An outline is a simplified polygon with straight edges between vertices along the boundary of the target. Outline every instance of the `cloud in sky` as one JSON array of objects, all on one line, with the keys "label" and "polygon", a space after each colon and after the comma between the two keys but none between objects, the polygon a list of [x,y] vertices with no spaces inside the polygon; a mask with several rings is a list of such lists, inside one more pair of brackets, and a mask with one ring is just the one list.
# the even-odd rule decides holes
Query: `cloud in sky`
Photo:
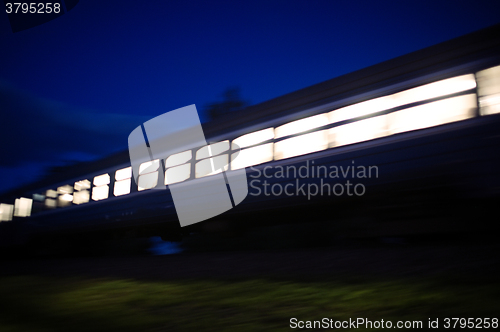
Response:
[{"label": "cloud in sky", "polygon": [[0,146],[0,170],[2,170],[0,188],[13,187],[24,179],[32,181],[35,173],[41,174],[44,167],[59,165],[72,161],[81,161],[93,159],[118,151],[127,149],[127,140],[129,133],[136,127],[153,116],[107,113],[84,109],[56,101],[40,98],[18,89],[4,81],[0,81]]}]

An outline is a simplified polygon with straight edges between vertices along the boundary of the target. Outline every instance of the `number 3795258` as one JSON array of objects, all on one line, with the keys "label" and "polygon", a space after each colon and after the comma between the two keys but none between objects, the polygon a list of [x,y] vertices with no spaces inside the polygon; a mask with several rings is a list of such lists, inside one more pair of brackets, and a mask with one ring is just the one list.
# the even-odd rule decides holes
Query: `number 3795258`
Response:
[{"label": "number 3795258", "polygon": [[35,2],[33,3],[6,3],[6,13],[9,14],[13,13],[15,14],[22,13],[41,14],[60,13],[61,9],[61,3],[47,3]]},{"label": "number 3795258", "polygon": [[444,328],[489,328],[498,328],[499,324],[498,318],[467,318],[469,319],[463,318],[444,318]]}]

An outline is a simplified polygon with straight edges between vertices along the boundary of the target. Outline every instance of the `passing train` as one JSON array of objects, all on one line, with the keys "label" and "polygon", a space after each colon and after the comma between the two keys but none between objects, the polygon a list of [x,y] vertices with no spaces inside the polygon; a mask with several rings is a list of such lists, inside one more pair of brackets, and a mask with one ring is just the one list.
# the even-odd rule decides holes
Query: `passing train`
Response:
[{"label": "passing train", "polygon": [[[202,153],[206,148],[192,149],[145,164],[141,169],[137,183],[133,181],[128,150],[97,161],[76,164],[61,172],[2,196],[0,207],[0,247],[51,241],[57,237],[76,238],[84,236],[103,237],[132,232],[141,236],[159,235],[166,239],[176,239],[191,233],[211,229],[243,229],[278,224],[323,222],[317,227],[332,227],[347,234],[369,235],[481,230],[490,232],[497,226],[487,215],[494,210],[500,194],[500,24],[421,50],[252,106],[203,125],[211,153]],[[211,175],[201,170],[205,164],[218,159],[226,164],[236,152],[236,144],[241,150],[225,172],[246,168],[249,193],[242,203],[222,215],[187,227],[180,227],[168,185],[185,181],[198,182]],[[167,190],[152,190],[159,185],[167,185]],[[175,179],[168,175],[168,171],[176,171]]]}]

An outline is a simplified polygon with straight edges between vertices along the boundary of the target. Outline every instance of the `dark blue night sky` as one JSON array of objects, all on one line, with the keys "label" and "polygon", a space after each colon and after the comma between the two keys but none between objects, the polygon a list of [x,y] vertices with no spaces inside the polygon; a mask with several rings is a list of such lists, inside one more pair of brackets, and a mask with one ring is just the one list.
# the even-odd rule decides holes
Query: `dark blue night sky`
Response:
[{"label": "dark blue night sky", "polygon": [[43,173],[44,167],[101,157],[115,151],[127,149],[127,135],[139,124],[162,113],[195,103],[200,111],[206,104],[219,100],[225,88],[239,86],[243,98],[254,104],[429,46],[499,23],[500,1],[492,1],[223,1],[111,1],[81,0],[76,7],[59,18],[28,30],[12,33],[6,14],[0,14],[0,137],[1,143],[0,192],[33,179]]}]

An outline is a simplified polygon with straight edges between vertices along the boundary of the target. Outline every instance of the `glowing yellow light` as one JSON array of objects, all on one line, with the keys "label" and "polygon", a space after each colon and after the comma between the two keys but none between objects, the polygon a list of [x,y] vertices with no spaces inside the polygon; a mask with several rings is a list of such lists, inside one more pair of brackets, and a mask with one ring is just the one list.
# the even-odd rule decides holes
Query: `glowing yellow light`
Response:
[{"label": "glowing yellow light", "polygon": [[73,196],[73,203],[78,205],[80,204],[89,202],[89,191],[87,190],[83,190],[81,191],[75,192]]},{"label": "glowing yellow light", "polygon": [[393,96],[386,96],[382,97],[373,99],[363,102],[344,107],[333,111],[329,113],[329,122],[334,123],[367,115],[392,108],[396,106]]},{"label": "glowing yellow light", "polygon": [[273,160],[274,148],[272,143],[268,143],[266,144],[260,145],[245,149],[241,150],[238,154],[232,154],[231,169],[234,170],[243,168],[264,163]]},{"label": "glowing yellow light", "polygon": [[397,107],[434,98],[441,97],[475,88],[476,84],[473,74],[468,74],[431,83],[390,95],[377,98],[344,107],[333,111],[329,113],[329,122],[334,123],[367,115]]},{"label": "glowing yellow light", "polygon": [[95,201],[106,199],[108,198],[109,192],[109,186],[107,185],[101,185],[103,186],[94,187],[92,190],[92,199]]},{"label": "glowing yellow light", "polygon": [[234,150],[236,147],[242,148],[260,143],[274,138],[274,128],[269,128],[261,130],[247,134],[246,134],[235,139],[231,142],[236,145],[231,146]]},{"label": "glowing yellow light", "polygon": [[55,208],[57,206],[57,202],[56,200],[51,198],[47,198],[45,201],[45,203],[46,207],[51,208]]},{"label": "glowing yellow light", "polygon": [[0,221],[11,221],[12,219],[14,206],[11,204],[0,203]]},{"label": "glowing yellow light", "polygon": [[118,181],[131,178],[132,174],[132,168],[130,167],[125,167],[127,168],[120,169],[115,172],[115,180]]},{"label": "glowing yellow light", "polygon": [[63,195],[59,197],[62,200],[66,202],[72,202],[73,200],[73,195],[67,194],[63,194]]},{"label": "glowing yellow light", "polygon": [[487,115],[500,113],[500,66],[496,66],[479,72],[477,74],[478,85],[478,89],[480,108],[480,115]]},{"label": "glowing yellow light", "polygon": [[74,188],[69,185],[65,185],[57,188],[57,193],[59,194],[63,194],[72,193]]},{"label": "glowing yellow light", "polygon": [[192,152],[193,151],[190,150],[186,151],[175,154],[172,155],[167,158],[165,163],[165,167],[171,167],[183,164],[190,160],[192,157]]},{"label": "glowing yellow light", "polygon": [[462,120],[470,118],[474,116],[474,111],[477,107],[476,98],[474,94],[460,96],[446,99],[422,105],[403,110],[389,114],[390,133],[398,133],[425,128]]},{"label": "glowing yellow light", "polygon": [[383,115],[339,126],[329,130],[329,136],[330,146],[335,147],[369,140],[385,136],[389,134],[387,120],[387,116]]},{"label": "glowing yellow light", "polygon": [[80,191],[85,189],[89,189],[91,185],[90,181],[88,180],[80,180],[82,181],[75,182],[74,188],[76,191]]},{"label": "glowing yellow light", "polygon": [[15,200],[14,211],[14,216],[23,217],[27,217],[31,215],[32,203],[32,199],[24,198],[19,198]]},{"label": "glowing yellow light", "polygon": [[469,74],[442,80],[407,90],[394,94],[393,96],[396,102],[395,107],[439,97],[476,88],[476,82],[473,74]]},{"label": "glowing yellow light", "polygon": [[326,149],[328,146],[328,135],[327,130],[323,130],[314,132],[291,138],[275,143],[274,159],[277,160],[283,159],[315,152]]},{"label": "glowing yellow light", "polygon": [[198,160],[218,155],[225,151],[229,150],[229,142],[228,140],[216,143],[205,146],[199,149],[196,154],[196,159]]},{"label": "glowing yellow light", "polygon": [[328,114],[324,113],[326,114],[321,114],[294,121],[283,125],[275,129],[275,138],[285,137],[286,136],[295,134],[316,128],[329,124]]},{"label": "glowing yellow light", "polygon": [[102,175],[94,177],[94,178],[93,182],[95,186],[101,186],[106,185],[110,183],[110,177],[108,173]]},{"label": "glowing yellow light", "polygon": [[54,190],[50,189],[46,191],[46,197],[52,198],[56,198],[57,196],[57,192]]},{"label": "glowing yellow light", "polygon": [[113,192],[115,196],[119,196],[128,194],[130,193],[131,183],[131,179],[129,178],[124,180],[118,181],[116,181],[114,185],[114,189]]}]

